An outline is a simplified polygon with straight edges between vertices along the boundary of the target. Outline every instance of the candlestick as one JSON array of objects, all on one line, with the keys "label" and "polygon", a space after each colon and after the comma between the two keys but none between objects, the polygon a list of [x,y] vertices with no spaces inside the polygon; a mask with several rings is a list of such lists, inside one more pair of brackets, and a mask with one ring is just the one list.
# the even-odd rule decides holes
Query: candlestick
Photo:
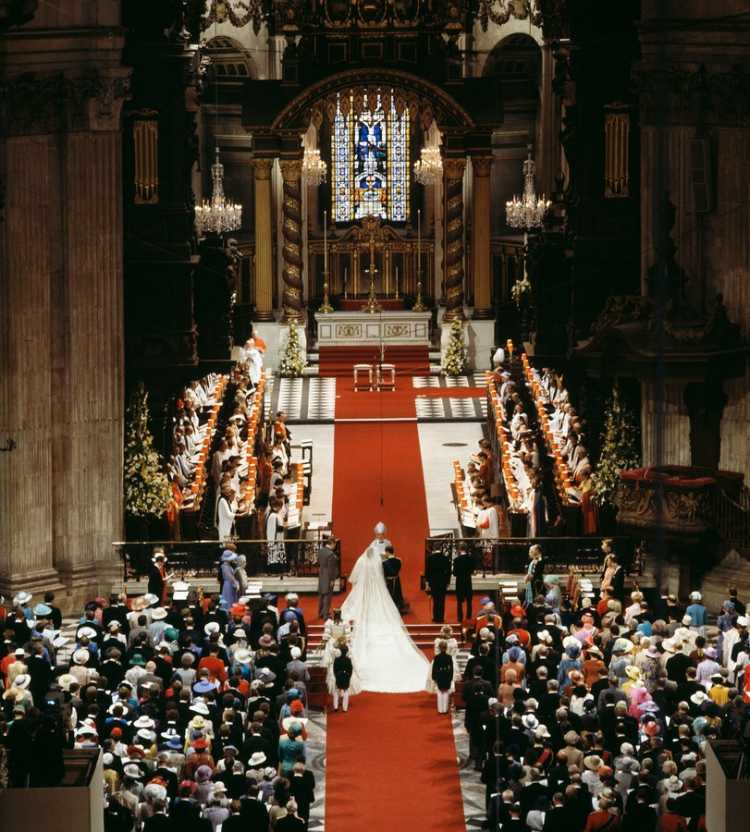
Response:
[{"label": "candlestick", "polygon": [[327,240],[327,210],[324,210],[323,215],[324,213],[323,235],[324,271],[324,275],[328,276],[327,275],[328,271],[328,263]]},{"label": "candlestick", "polygon": [[344,283],[344,295],[345,299],[348,299],[348,268],[346,265],[344,268],[344,275],[343,279]]},{"label": "candlestick", "polygon": [[418,229],[417,252],[417,271],[416,276],[417,280],[416,287],[416,300],[413,307],[413,311],[425,311],[426,307],[423,302],[422,297],[421,263],[421,209],[418,209]]},{"label": "candlestick", "polygon": [[395,299],[399,299],[399,268],[397,265],[395,268]]}]

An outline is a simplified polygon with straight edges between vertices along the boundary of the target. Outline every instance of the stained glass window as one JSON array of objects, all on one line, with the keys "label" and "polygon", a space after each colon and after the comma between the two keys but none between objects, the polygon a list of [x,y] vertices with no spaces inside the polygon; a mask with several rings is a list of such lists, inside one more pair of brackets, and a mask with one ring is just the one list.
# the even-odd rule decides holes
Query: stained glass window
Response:
[{"label": "stained glass window", "polygon": [[346,107],[342,108],[340,95],[337,103],[332,140],[333,177],[332,212],[335,222],[347,222],[371,215],[395,222],[403,222],[407,220],[409,195],[408,162],[409,116],[407,108],[399,116],[391,97],[386,111],[379,94],[369,109],[358,110],[354,104],[354,95],[350,94]]}]

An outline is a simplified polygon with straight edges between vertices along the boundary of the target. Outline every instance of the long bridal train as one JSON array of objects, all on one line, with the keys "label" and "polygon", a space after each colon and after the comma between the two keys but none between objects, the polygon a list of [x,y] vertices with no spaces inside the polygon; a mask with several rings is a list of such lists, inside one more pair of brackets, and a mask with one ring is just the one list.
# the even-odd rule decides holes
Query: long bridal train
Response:
[{"label": "long bridal train", "polygon": [[380,522],[375,528],[376,537],[357,560],[350,576],[352,588],[342,606],[342,619],[354,622],[351,655],[364,691],[399,693],[423,691],[429,668],[429,661],[413,642],[404,625],[400,614],[387,589],[382,563],[382,556],[388,541],[384,539],[385,526]]}]

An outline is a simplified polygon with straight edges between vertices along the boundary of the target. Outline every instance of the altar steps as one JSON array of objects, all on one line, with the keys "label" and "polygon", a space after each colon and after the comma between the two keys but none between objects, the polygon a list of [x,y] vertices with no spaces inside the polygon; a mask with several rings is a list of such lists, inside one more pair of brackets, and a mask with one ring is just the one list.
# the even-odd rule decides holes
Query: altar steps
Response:
[{"label": "altar steps", "polygon": [[[319,347],[319,364],[318,375],[323,376],[347,378],[351,379],[353,365],[360,363],[375,364],[380,358],[380,347],[370,345],[358,347],[349,346],[337,347]],[[398,376],[427,375],[430,371],[430,356],[428,346],[385,345],[383,349],[383,362],[394,364]]]},{"label": "altar steps", "polygon": [[[409,634],[417,646],[421,649],[434,649],[434,641],[440,634],[442,624],[423,623],[417,624],[409,623],[405,625]],[[316,651],[322,647],[323,624],[307,624],[307,645],[309,651]],[[461,629],[458,624],[450,624],[453,631],[453,635],[461,645],[462,640]]]}]

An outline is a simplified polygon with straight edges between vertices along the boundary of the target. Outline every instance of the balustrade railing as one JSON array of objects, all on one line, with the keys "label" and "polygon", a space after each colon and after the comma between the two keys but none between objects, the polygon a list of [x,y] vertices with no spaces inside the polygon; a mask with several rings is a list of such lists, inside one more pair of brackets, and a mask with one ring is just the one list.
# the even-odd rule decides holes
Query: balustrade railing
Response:
[{"label": "balustrade railing", "polygon": [[[155,547],[162,547],[167,557],[167,573],[173,573],[176,579],[205,578],[218,577],[221,555],[224,548],[217,540],[176,541],[172,540],[154,541],[143,541],[113,542],[113,549],[122,563],[123,581],[129,581],[147,577]],[[237,555],[245,555],[248,578],[267,575],[304,577],[316,577],[318,573],[317,553],[321,542],[315,538],[294,538],[288,536],[283,542],[254,539],[242,539],[231,541],[236,547]],[[340,558],[340,541],[336,540],[332,545]]]},{"label": "balustrade railing", "polygon": [[[425,570],[428,558],[435,551],[454,558],[460,548],[465,548],[475,558],[477,574],[525,574],[528,564],[528,552],[531,545],[536,544],[541,546],[546,564],[545,574],[567,574],[574,570],[581,574],[595,574],[601,572],[603,567],[602,537],[563,537],[483,539],[479,538],[457,538],[447,536],[425,538]],[[627,573],[640,576],[643,572],[643,556],[634,538],[626,537],[606,538],[612,541],[612,546]]]}]

